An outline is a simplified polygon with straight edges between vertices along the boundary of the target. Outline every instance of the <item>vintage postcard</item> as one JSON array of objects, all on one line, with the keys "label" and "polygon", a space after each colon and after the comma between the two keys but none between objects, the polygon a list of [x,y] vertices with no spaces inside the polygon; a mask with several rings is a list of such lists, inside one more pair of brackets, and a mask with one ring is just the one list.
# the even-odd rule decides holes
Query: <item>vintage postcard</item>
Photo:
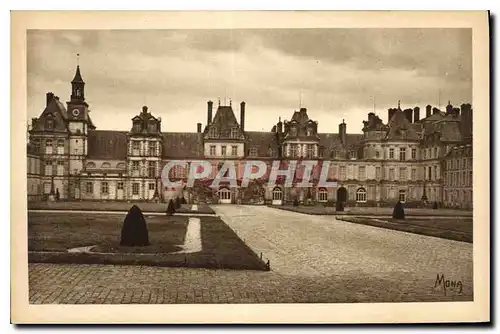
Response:
[{"label": "vintage postcard", "polygon": [[482,322],[490,321],[489,238],[489,12],[239,12],[12,12],[12,322],[21,323],[397,323]]}]

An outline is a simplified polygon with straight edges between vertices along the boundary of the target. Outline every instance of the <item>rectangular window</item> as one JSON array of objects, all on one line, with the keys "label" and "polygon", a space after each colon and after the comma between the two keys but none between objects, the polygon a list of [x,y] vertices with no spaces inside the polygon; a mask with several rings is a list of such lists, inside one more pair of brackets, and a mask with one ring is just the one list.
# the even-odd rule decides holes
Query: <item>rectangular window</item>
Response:
[{"label": "rectangular window", "polygon": [[428,173],[427,175],[429,180],[433,179],[432,178],[432,171],[431,166],[428,166]]},{"label": "rectangular window", "polygon": [[238,138],[238,129],[234,127],[231,130],[231,138]]},{"label": "rectangular window", "polygon": [[436,180],[438,179],[438,175],[437,166],[434,166],[434,176],[433,174],[434,180]]},{"label": "rectangular window", "polygon": [[416,159],[416,154],[417,150],[414,148],[412,148],[411,151],[411,159],[414,160]]},{"label": "rectangular window", "polygon": [[140,150],[140,142],[138,141],[132,141],[132,149],[135,150]]},{"label": "rectangular window", "polygon": [[469,175],[468,186],[471,187],[473,182],[472,183],[473,179],[473,172],[471,171],[469,171]]},{"label": "rectangular window", "polygon": [[394,168],[390,168],[389,171],[389,179],[390,181],[394,181],[395,179],[395,172]]},{"label": "rectangular window", "polygon": [[399,179],[402,181],[406,181],[407,179],[407,169],[404,167],[400,167],[399,170]]},{"label": "rectangular window", "polygon": [[156,142],[149,142],[148,147],[148,155],[151,156],[155,156],[156,154],[156,146],[157,148]]},{"label": "rectangular window", "polygon": [[307,158],[310,159],[314,158],[314,145],[312,144],[307,144]]},{"label": "rectangular window", "polygon": [[405,161],[406,159],[406,148],[400,148],[399,157],[399,158],[401,161]]},{"label": "rectangular window", "polygon": [[132,169],[135,170],[139,170],[140,162],[138,161],[132,161]]},{"label": "rectangular window", "polygon": [[89,193],[93,193],[93,183],[91,182],[86,182],[86,192]]},{"label": "rectangular window", "polygon": [[108,182],[101,182],[101,193],[104,194],[108,194],[109,192]]},{"label": "rectangular window", "polygon": [[381,179],[381,167],[376,167],[376,179],[379,180]]},{"label": "rectangular window", "polygon": [[148,164],[148,177],[152,178],[155,177],[156,177],[156,162],[152,161],[149,161]]},{"label": "rectangular window", "polygon": [[298,150],[298,145],[296,144],[291,144],[289,145],[290,147],[290,157],[294,158],[298,156],[297,152]]},{"label": "rectangular window", "polygon": [[53,173],[53,168],[52,161],[48,160],[46,161],[45,162],[45,175],[52,175]]},{"label": "rectangular window", "polygon": [[52,154],[53,152],[52,141],[51,139],[47,139],[45,143],[45,153],[48,154]]},{"label": "rectangular window", "polygon": [[422,152],[422,159],[424,159],[425,161],[426,157],[426,149],[423,149]]},{"label": "rectangular window", "polygon": [[378,158],[380,158],[380,152],[377,150],[375,153],[375,157]]},{"label": "rectangular window", "polygon": [[57,143],[57,154],[64,154],[64,140],[60,139],[59,139]]},{"label": "rectangular window", "polygon": [[227,147],[224,145],[222,145],[221,148],[221,154],[222,156],[226,156],[227,152],[226,151]]},{"label": "rectangular window", "polygon": [[252,156],[257,156],[257,148],[255,147],[254,147],[250,148],[250,150],[249,155]]},{"label": "rectangular window", "polygon": [[155,190],[155,183],[149,183],[148,185],[148,189],[151,190]]},{"label": "rectangular window", "polygon": [[211,145],[210,148],[210,156],[215,156],[216,154],[216,147],[215,145]]},{"label": "rectangular window", "polygon": [[406,192],[404,190],[400,190],[399,193],[399,198],[398,198],[400,202],[405,203],[406,199]]},{"label": "rectangular window", "polygon": [[345,180],[346,178],[346,167],[344,166],[340,166],[339,169],[339,176],[340,180]]},{"label": "rectangular window", "polygon": [[438,150],[436,146],[434,149],[434,158],[438,158]]},{"label": "rectangular window", "polygon": [[132,186],[132,194],[135,195],[139,195],[139,188],[140,184],[138,183],[133,183]]},{"label": "rectangular window", "polygon": [[318,157],[320,158],[324,158],[324,149],[325,151],[324,147],[320,147],[318,153]]},{"label": "rectangular window", "polygon": [[390,148],[389,151],[389,157],[390,159],[394,159],[394,148]]},{"label": "rectangular window", "polygon": [[416,174],[416,168],[412,168],[411,171],[411,180],[414,181],[417,179]]},{"label": "rectangular window", "polygon": [[466,176],[466,172],[464,170],[462,173],[462,180],[461,185],[464,186],[466,185],[466,179],[465,181]]},{"label": "rectangular window", "polygon": [[65,165],[64,161],[58,161],[57,164],[57,175],[61,176],[64,175],[64,165]]},{"label": "rectangular window", "polygon": [[117,189],[119,190],[123,190],[123,182],[118,182],[117,185]]},{"label": "rectangular window", "polygon": [[231,155],[233,156],[237,156],[238,154],[238,146],[234,145],[233,145],[231,149]]},{"label": "rectangular window", "polygon": [[365,166],[359,166],[358,170],[359,176],[359,180],[363,181],[366,180],[366,171]]}]

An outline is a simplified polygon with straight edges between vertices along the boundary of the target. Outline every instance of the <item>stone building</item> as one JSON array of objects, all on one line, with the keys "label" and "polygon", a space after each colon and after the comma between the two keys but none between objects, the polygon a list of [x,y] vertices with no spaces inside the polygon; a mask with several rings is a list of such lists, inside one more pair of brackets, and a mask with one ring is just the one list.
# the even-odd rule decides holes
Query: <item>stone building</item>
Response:
[{"label": "stone building", "polygon": [[[238,121],[231,102],[227,105],[207,103],[207,125],[197,123],[196,132],[162,132],[160,117],[155,117],[146,105],[131,121],[131,128],[127,131],[97,130],[91,119],[84,92],[85,85],[78,66],[72,84],[72,93],[65,107],[53,93],[47,93],[45,107],[40,116],[33,119],[29,133],[28,156],[28,195],[30,200],[43,199],[57,191],[62,200],[165,200],[182,192],[188,202],[270,204],[292,203],[295,198],[304,203],[345,201],[349,205],[390,205],[399,200],[411,207],[436,202],[444,206],[470,208],[472,201],[472,184],[467,175],[472,172],[471,162],[467,162],[466,178],[458,183],[450,183],[448,178],[456,173],[453,162],[458,154],[472,162],[472,107],[467,103],[456,109],[449,102],[445,112],[427,105],[425,117],[420,118],[420,107],[401,109],[399,102],[397,108],[389,108],[386,123],[373,112],[368,113],[360,134],[347,133],[347,123],[342,120],[338,127],[338,133],[321,133],[317,122],[310,118],[306,107],[293,112],[289,121],[278,119],[269,132],[245,130],[246,102],[240,102]],[[316,160],[320,163],[312,171],[312,188],[288,187],[280,177],[273,187],[267,185],[268,174],[246,187],[240,187],[246,160],[265,161],[269,169],[276,160],[285,167],[293,161]],[[163,187],[159,176],[164,165],[173,160],[201,160],[210,162],[213,171],[206,179],[195,183],[193,188],[175,189]],[[208,187],[226,159],[236,162],[237,186],[221,183],[217,188]],[[337,181],[337,187],[318,188],[319,168],[329,163],[328,181]],[[186,181],[190,164],[184,168],[177,166],[171,173],[172,179]],[[298,167],[294,179],[297,183],[303,178],[304,168]]]}]

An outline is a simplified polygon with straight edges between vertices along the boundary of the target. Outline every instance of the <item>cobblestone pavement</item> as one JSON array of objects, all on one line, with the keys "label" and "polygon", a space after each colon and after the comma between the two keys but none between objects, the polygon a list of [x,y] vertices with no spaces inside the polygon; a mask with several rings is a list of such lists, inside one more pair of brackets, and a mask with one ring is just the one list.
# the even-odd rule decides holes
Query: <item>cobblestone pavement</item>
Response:
[{"label": "cobblestone pavement", "polygon": [[[30,303],[108,303],[112,304],[129,303],[213,303],[368,302],[429,301],[472,300],[472,245],[465,243],[338,221],[332,216],[309,216],[261,206],[216,206],[215,210],[257,254],[262,252],[264,257],[270,260],[272,272],[148,267],[142,266],[29,264]],[[449,280],[462,282],[462,291],[450,286],[444,292],[443,283],[435,287],[436,279],[438,274]]]}]

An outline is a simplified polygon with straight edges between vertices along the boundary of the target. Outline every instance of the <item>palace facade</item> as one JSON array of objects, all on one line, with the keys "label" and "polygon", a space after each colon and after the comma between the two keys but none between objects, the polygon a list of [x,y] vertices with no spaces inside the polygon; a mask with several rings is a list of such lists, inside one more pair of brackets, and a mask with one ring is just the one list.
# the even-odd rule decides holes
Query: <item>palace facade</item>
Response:
[{"label": "palace facade", "polygon": [[[155,116],[145,105],[131,121],[131,128],[124,131],[97,130],[90,116],[89,106],[85,101],[85,85],[78,65],[72,84],[72,93],[65,106],[52,92],[46,94],[45,107],[39,117],[32,119],[27,147],[28,179],[28,200],[43,200],[55,198],[62,200],[97,200],[164,201],[182,192],[188,202],[268,204],[290,203],[297,199],[302,202],[326,202],[345,201],[349,205],[392,205],[399,200],[410,206],[430,205],[435,202],[442,206],[472,209],[472,106],[464,103],[458,108],[448,103],[445,112],[427,105],[421,119],[419,107],[403,109],[399,106],[388,110],[386,123],[373,112],[368,113],[367,120],[363,122],[362,134],[349,134],[344,120],[338,126],[338,133],[321,133],[317,122],[310,119],[306,107],[293,112],[289,121],[278,119],[268,132],[245,130],[246,102],[239,103],[239,121],[231,104],[214,106],[213,101],[207,101],[207,125],[197,124],[196,132],[162,132],[160,118]],[[318,175],[313,171],[312,188],[285,187],[283,183],[270,187],[264,180],[252,182],[250,187],[208,186],[220,168],[222,161],[233,159],[237,166],[237,178],[240,183],[246,160],[266,161],[270,167],[273,161],[280,160],[284,166],[291,160],[317,160],[320,164],[329,161],[328,180],[338,182],[335,188],[317,188]],[[164,164],[173,160],[206,160],[213,166],[211,175],[191,188],[173,189],[164,188],[159,177]],[[172,178],[185,181],[188,174],[188,168],[177,166],[171,173]],[[300,179],[300,170],[295,177]]]}]

